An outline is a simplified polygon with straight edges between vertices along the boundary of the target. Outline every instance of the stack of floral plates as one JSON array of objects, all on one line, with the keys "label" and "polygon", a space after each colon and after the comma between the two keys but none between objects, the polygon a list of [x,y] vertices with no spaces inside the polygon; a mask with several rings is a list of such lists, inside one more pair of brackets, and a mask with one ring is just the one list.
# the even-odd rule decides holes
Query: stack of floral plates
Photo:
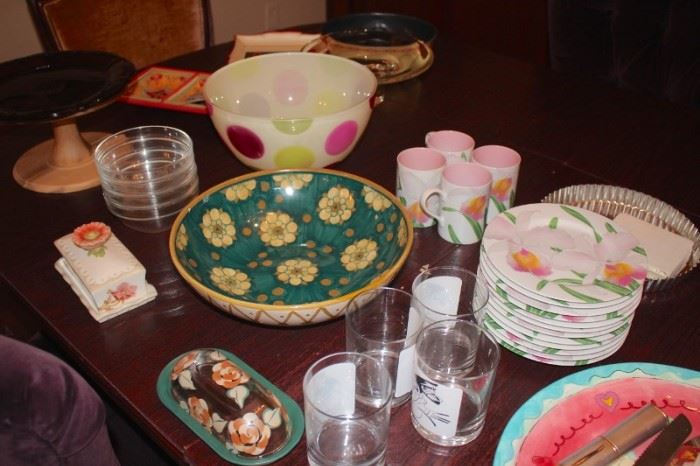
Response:
[{"label": "stack of floral plates", "polygon": [[608,218],[586,210],[559,204],[530,204],[509,209],[490,221],[484,233],[478,273],[486,281],[491,295],[481,317],[483,326],[506,348],[524,357],[554,365],[584,365],[605,359],[622,346],[629,331],[635,311],[641,300],[646,269],[646,254],[635,238]]}]

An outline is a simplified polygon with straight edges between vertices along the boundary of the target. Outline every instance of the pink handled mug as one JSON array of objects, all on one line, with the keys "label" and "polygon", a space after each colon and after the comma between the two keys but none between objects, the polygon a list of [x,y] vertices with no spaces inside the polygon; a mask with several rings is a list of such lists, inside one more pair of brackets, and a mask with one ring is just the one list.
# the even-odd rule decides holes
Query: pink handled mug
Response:
[{"label": "pink handled mug", "polygon": [[519,153],[512,149],[504,146],[496,145],[485,145],[475,149],[472,154],[472,160],[489,171],[493,178],[489,199],[486,222],[488,223],[491,219],[514,205],[519,170],[521,162],[521,157]]},{"label": "pink handled mug", "polygon": [[[458,162],[446,167],[443,172],[440,188],[427,189],[421,197],[421,205],[427,214],[437,220],[439,235],[448,242],[459,244],[473,244],[481,240],[484,230],[487,204],[492,178],[488,170],[474,163]],[[430,202],[435,195],[439,201],[436,209]]]},{"label": "pink handled mug", "polygon": [[427,148],[417,147],[402,150],[397,157],[397,172],[396,193],[400,201],[407,209],[415,227],[428,227],[434,224],[434,220],[431,216],[427,215],[421,206],[420,199],[424,191],[428,189],[438,187],[440,183],[442,172],[445,166],[445,157],[438,152]]},{"label": "pink handled mug", "polygon": [[444,155],[448,165],[457,162],[467,162],[471,160],[471,155],[475,145],[475,140],[469,135],[460,131],[448,130],[442,130],[428,132],[425,137],[425,143],[426,147],[436,150]]}]

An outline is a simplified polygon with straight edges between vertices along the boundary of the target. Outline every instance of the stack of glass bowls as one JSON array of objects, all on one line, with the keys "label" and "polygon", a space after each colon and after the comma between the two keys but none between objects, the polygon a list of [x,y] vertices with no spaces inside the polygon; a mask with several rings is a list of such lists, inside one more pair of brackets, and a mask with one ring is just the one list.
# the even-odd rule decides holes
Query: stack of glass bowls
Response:
[{"label": "stack of glass bowls", "polygon": [[101,182],[103,193],[108,209],[128,226],[137,230],[147,232],[157,232],[167,230],[178,213],[199,191],[199,182],[194,157],[192,140],[186,133],[176,128],[161,126],[144,126],[125,130],[109,136],[99,143],[95,149],[94,156]]}]

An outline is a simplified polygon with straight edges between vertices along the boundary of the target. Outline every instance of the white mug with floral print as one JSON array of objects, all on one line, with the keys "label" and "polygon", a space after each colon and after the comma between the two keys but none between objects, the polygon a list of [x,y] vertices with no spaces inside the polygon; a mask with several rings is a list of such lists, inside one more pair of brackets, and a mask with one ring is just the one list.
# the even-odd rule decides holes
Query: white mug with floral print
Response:
[{"label": "white mug with floral print", "polygon": [[[486,207],[492,181],[490,172],[477,164],[466,162],[457,162],[445,168],[442,176],[441,187],[425,190],[421,198],[421,205],[428,215],[436,219],[438,223],[438,234],[448,242],[459,244],[471,244],[479,242],[483,236],[486,214]],[[437,207],[429,203],[434,199],[439,200]]]},{"label": "white mug with floral print", "polygon": [[403,150],[397,155],[397,173],[396,194],[402,204],[406,207],[415,227],[428,227],[434,225],[434,219],[425,212],[420,203],[421,196],[426,189],[435,188],[439,186],[443,169],[446,163],[445,157],[439,152],[428,148],[417,147]]},{"label": "white mug with floral print", "polygon": [[448,165],[459,161],[466,162],[470,161],[472,152],[475,146],[475,142],[474,138],[467,134],[459,131],[449,130],[441,130],[428,132],[425,137],[425,143],[426,147],[436,150],[443,154],[446,158],[446,162]]},{"label": "white mug with floral print", "polygon": [[493,180],[489,198],[489,202],[486,221],[487,223],[497,215],[513,206],[515,197],[519,170],[521,162],[521,157],[519,153],[512,149],[504,146],[496,145],[485,145],[475,149],[472,154],[472,161],[484,167],[491,173]]}]

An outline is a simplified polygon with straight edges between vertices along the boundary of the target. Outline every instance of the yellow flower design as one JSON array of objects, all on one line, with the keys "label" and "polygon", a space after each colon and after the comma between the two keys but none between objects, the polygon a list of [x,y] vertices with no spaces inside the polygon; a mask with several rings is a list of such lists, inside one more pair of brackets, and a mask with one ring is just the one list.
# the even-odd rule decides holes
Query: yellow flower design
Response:
[{"label": "yellow flower design", "polygon": [[227,247],[231,245],[235,239],[236,232],[235,227],[229,214],[221,209],[213,208],[205,213],[202,218],[202,222],[200,226],[204,235],[208,242],[217,247]]},{"label": "yellow flower design", "polygon": [[239,270],[225,267],[215,267],[211,269],[210,275],[211,281],[222,290],[235,295],[245,295],[251,287],[251,283],[247,274]]},{"label": "yellow flower design", "polygon": [[288,214],[281,212],[267,212],[264,219],[259,226],[259,231],[260,239],[266,244],[273,247],[280,247],[295,241],[298,229],[297,225]]},{"label": "yellow flower design", "polygon": [[350,218],[355,208],[355,200],[351,192],[348,188],[340,186],[335,186],[323,195],[318,204],[319,218],[326,223],[335,224],[342,224]]},{"label": "yellow flower design", "polygon": [[176,237],[176,248],[179,250],[183,250],[187,247],[188,243],[188,236],[185,225],[181,224],[178,230]]},{"label": "yellow flower design", "polygon": [[251,195],[256,186],[256,180],[248,180],[234,185],[225,190],[225,195],[226,199],[233,202],[242,201],[248,199]]},{"label": "yellow flower design", "polygon": [[383,195],[375,190],[369,187],[365,186],[362,191],[362,195],[366,203],[375,211],[380,212],[385,210],[391,206],[391,201]]},{"label": "yellow flower design", "polygon": [[302,173],[296,174],[292,173],[292,174],[275,175],[274,174],[272,178],[276,185],[284,189],[291,188],[297,190],[307,186],[311,182],[313,178],[313,174]]},{"label": "yellow flower design", "polygon": [[406,243],[408,235],[407,228],[405,221],[402,219],[399,225],[397,234],[398,244],[403,247]]},{"label": "yellow flower design", "polygon": [[508,254],[506,258],[509,265],[514,269],[518,271],[531,273],[537,276],[546,276],[552,273],[550,266],[546,263],[535,253],[523,248],[517,250]]},{"label": "yellow flower design", "polygon": [[503,178],[495,181],[492,185],[491,191],[492,195],[496,197],[499,201],[503,202],[507,200],[510,194],[510,190],[513,183],[511,178]]},{"label": "yellow flower design", "polygon": [[361,239],[346,247],[341,256],[341,262],[345,269],[350,272],[365,269],[372,263],[377,256],[377,244],[375,241],[367,239]]},{"label": "yellow flower design", "polygon": [[304,259],[290,259],[277,266],[276,273],[278,280],[293,286],[305,285],[313,281],[318,274],[318,268],[311,261]]},{"label": "yellow flower design", "polygon": [[462,214],[469,217],[478,222],[480,220],[484,217],[487,204],[487,196],[479,196],[469,200],[461,205],[459,209]]},{"label": "yellow flower design", "polygon": [[637,266],[624,262],[619,262],[617,263],[612,263],[606,264],[603,270],[603,274],[605,279],[622,286],[629,286],[633,279],[644,280],[646,276],[646,270],[642,267]]}]

